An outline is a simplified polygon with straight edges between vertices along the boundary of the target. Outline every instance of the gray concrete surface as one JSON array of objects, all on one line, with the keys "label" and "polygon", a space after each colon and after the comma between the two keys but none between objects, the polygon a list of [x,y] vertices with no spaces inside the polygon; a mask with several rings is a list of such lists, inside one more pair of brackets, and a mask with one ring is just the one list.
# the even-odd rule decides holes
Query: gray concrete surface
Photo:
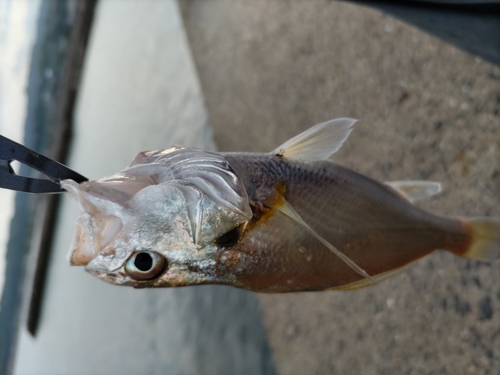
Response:
[{"label": "gray concrete surface", "polygon": [[[421,206],[438,214],[475,216],[484,215],[500,216],[500,69],[373,9],[332,1],[223,1],[191,0],[181,2],[185,24],[219,150],[268,151],[299,132],[326,119],[347,116],[361,119],[351,136],[333,160],[379,180],[426,179],[443,182],[444,191],[440,196],[422,202]],[[259,296],[278,372],[284,374],[500,374],[500,264],[466,260],[438,252],[416,263],[403,273],[374,287],[352,292],[328,292]]]},{"label": "gray concrete surface", "polygon": [[[84,268],[69,267],[67,256],[79,211],[78,204],[65,196],[58,221],[41,320],[37,337],[31,337],[23,326],[20,336],[14,373],[20,375],[129,374],[223,374],[274,373],[256,299],[251,293],[226,287],[213,286],[178,289],[135,289],[109,285],[84,272]],[[98,3],[75,116],[75,135],[68,165],[91,179],[112,174],[128,165],[139,151],[167,148],[176,143],[208,149],[214,148],[202,95],[177,5],[174,0],[139,1],[103,0]]]}]

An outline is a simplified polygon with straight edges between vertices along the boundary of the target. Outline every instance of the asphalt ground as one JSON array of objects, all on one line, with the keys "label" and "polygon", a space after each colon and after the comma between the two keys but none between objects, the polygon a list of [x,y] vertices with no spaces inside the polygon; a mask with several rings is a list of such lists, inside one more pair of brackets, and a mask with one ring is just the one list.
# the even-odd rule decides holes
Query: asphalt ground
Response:
[{"label": "asphalt ground", "polygon": [[[415,28],[373,9],[334,1],[230,1],[187,0],[179,2],[218,149],[224,151],[268,151],[314,124],[336,117],[353,117],[361,120],[341,150],[334,155],[334,161],[381,181],[410,179],[440,181],[445,191],[418,204],[437,214],[471,216],[500,216],[500,68],[455,48]],[[500,374],[500,264],[465,260],[443,252],[436,252],[414,264],[402,273],[373,287],[351,292],[321,292],[258,296],[277,371],[284,374]]]}]

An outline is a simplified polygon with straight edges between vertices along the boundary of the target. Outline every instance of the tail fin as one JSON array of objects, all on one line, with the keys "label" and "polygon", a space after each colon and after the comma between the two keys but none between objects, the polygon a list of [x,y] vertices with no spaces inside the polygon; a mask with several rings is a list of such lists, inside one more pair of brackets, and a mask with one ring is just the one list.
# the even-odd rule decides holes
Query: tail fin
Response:
[{"label": "tail fin", "polygon": [[466,224],[470,229],[472,234],[472,240],[468,249],[462,256],[471,259],[500,259],[500,218],[485,218],[472,218],[464,220]]}]

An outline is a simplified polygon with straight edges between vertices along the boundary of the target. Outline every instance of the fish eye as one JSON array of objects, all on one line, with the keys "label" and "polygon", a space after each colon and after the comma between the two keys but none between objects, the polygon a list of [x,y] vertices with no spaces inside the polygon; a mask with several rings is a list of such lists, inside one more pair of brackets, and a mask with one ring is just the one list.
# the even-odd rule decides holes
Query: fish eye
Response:
[{"label": "fish eye", "polygon": [[150,280],[159,276],[167,267],[168,263],[164,257],[156,252],[150,251],[141,251],[133,254],[126,264],[125,269],[126,274],[135,280]]},{"label": "fish eye", "polygon": [[230,230],[214,241],[215,243],[221,247],[229,247],[235,245],[241,238],[245,229],[247,223],[243,223],[239,225]]}]

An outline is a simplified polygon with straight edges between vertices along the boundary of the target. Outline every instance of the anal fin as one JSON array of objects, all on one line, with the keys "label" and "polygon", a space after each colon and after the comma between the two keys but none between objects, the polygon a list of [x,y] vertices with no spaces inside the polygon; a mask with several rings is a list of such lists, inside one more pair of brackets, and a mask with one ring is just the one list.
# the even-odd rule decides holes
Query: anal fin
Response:
[{"label": "anal fin", "polygon": [[394,181],[392,182],[386,182],[385,184],[395,190],[401,195],[412,203],[418,200],[432,196],[439,193],[441,190],[441,184],[437,182],[429,181]]}]

